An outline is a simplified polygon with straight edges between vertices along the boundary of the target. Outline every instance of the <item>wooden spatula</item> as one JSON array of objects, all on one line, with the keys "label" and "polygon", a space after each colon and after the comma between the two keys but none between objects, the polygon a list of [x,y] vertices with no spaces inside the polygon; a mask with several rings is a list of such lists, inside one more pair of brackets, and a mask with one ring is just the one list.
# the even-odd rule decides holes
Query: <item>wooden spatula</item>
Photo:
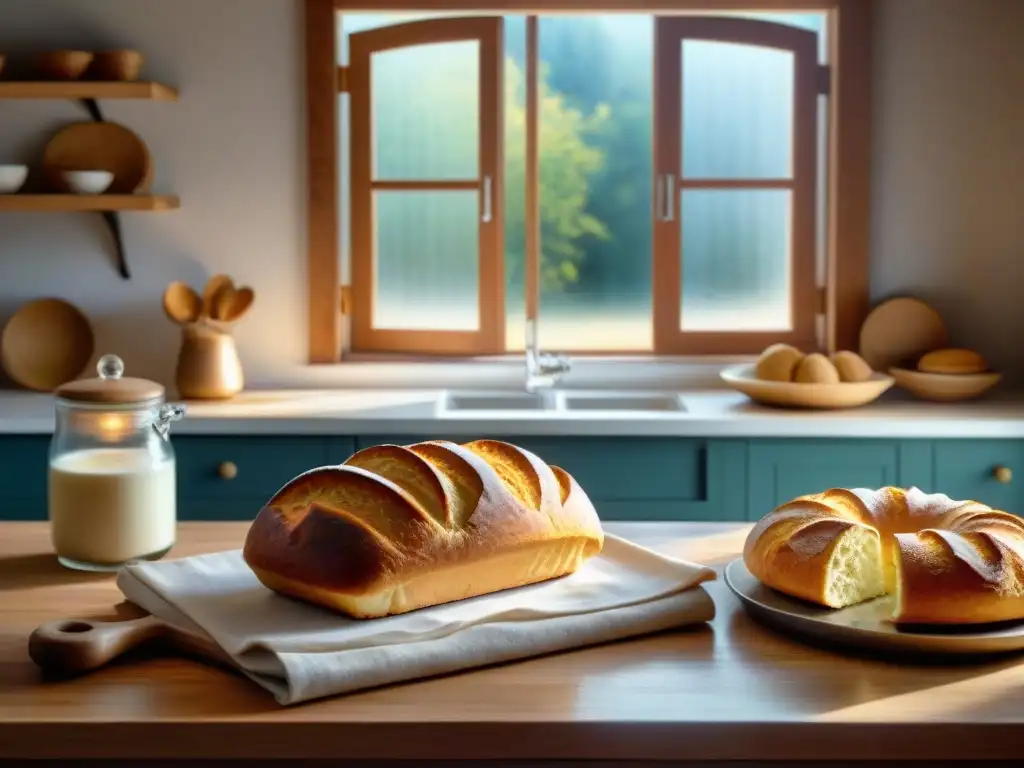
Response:
[{"label": "wooden spatula", "polygon": [[127,652],[150,642],[160,641],[161,647],[227,664],[230,660],[214,643],[177,628],[155,616],[148,616],[122,621],[106,621],[73,619],[50,622],[37,628],[29,637],[29,655],[39,668],[51,673],[66,675],[78,675],[100,668]]}]

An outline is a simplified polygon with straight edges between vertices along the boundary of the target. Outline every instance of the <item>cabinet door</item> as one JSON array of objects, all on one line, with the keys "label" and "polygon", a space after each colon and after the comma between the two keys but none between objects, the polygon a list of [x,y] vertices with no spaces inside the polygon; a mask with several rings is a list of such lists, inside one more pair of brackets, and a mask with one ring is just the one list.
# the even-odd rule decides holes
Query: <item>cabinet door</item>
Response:
[{"label": "cabinet door", "polygon": [[335,437],[329,439],[327,445],[327,464],[341,464],[351,456],[356,450],[356,438],[351,436]]},{"label": "cabinet door", "polygon": [[0,520],[46,520],[47,476],[49,446],[51,439],[49,435],[8,435],[0,437]]},{"label": "cabinet door", "polygon": [[328,463],[327,439],[318,437],[183,436],[174,439],[177,463],[179,499],[226,500],[242,498],[261,498],[265,501],[287,482],[300,473]]},{"label": "cabinet door", "polygon": [[937,442],[935,449],[935,469],[938,489],[956,500],[974,500],[1016,514],[1024,514],[1024,441],[1006,440],[946,440]]},{"label": "cabinet door", "polygon": [[841,441],[795,440],[756,440],[751,443],[749,460],[748,519],[757,520],[778,505],[796,497],[838,487],[853,488],[875,488],[900,484],[899,469],[900,447],[898,441],[846,440]]}]

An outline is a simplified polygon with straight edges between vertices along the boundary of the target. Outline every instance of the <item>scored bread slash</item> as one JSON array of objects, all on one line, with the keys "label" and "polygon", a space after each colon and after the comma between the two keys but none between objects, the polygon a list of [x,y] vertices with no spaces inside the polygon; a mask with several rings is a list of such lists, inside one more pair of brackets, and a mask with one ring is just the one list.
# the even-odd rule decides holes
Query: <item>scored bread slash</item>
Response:
[{"label": "scored bread slash", "polygon": [[243,558],[264,585],[281,594],[321,605],[354,617],[367,618],[391,615],[569,575],[603,549],[604,535],[594,505],[571,476],[524,449],[498,440],[479,440],[462,445],[445,441],[430,441],[407,446],[383,445],[362,449],[341,465],[321,467],[302,473],[284,485],[260,511],[249,530],[243,549]]}]

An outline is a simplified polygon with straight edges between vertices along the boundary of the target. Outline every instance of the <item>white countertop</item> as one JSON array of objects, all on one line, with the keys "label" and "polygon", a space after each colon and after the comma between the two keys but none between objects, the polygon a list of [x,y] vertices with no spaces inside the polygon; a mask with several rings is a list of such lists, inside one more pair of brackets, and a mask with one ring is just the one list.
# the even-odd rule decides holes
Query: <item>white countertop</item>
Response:
[{"label": "white countertop", "polygon": [[[511,436],[520,435],[744,437],[873,438],[1024,438],[1024,395],[1001,395],[959,404],[929,404],[896,391],[867,406],[851,410],[802,412],[761,407],[732,390],[699,390],[681,393],[685,412],[505,412],[445,413],[440,409],[441,390],[325,390],[251,390],[228,402],[189,402],[186,418],[172,427],[172,435],[320,435]],[[0,393],[0,434],[47,434],[53,432],[53,398],[42,394],[8,391]]]}]

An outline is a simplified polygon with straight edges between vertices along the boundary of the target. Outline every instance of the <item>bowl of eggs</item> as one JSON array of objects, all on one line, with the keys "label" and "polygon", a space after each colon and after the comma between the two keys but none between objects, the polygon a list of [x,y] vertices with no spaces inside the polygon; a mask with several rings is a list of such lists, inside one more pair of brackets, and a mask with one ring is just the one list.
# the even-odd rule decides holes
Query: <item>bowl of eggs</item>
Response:
[{"label": "bowl of eggs", "polygon": [[999,382],[1001,377],[999,373],[991,370],[983,357],[972,349],[948,348],[930,351],[919,357],[914,368],[891,367],[890,372],[898,386],[923,399],[938,402],[952,402],[975,398],[985,393]]},{"label": "bowl of eggs", "polygon": [[774,344],[765,349],[755,363],[734,366],[721,371],[720,376],[723,382],[761,404],[780,407],[814,409],[837,409],[857,407],[874,401],[894,384],[895,376],[874,371],[863,358],[851,351],[839,351],[830,356],[815,352],[807,354],[789,344]]}]

